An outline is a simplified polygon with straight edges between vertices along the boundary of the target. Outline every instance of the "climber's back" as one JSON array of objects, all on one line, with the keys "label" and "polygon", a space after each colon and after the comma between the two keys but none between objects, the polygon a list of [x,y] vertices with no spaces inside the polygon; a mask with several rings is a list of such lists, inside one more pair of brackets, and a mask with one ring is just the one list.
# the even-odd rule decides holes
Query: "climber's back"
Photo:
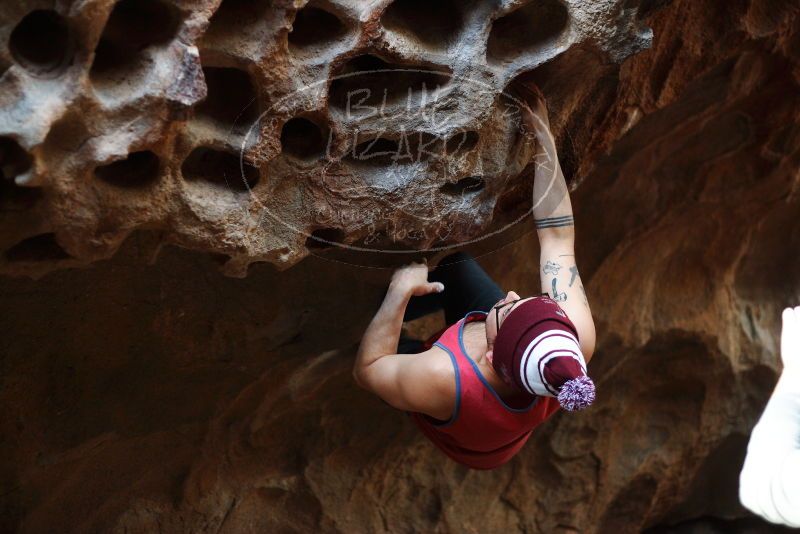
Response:
[{"label": "climber's back", "polygon": [[484,320],[487,313],[478,311],[470,314],[447,329],[430,351],[444,351],[448,356],[452,364],[455,387],[454,405],[448,420],[438,420],[421,413],[412,413],[413,418],[422,431],[434,444],[455,461],[476,469],[490,469],[500,466],[512,458],[526,442],[532,430],[560,408],[558,402],[553,397],[539,397],[514,391],[503,384],[485,363],[486,341]]}]

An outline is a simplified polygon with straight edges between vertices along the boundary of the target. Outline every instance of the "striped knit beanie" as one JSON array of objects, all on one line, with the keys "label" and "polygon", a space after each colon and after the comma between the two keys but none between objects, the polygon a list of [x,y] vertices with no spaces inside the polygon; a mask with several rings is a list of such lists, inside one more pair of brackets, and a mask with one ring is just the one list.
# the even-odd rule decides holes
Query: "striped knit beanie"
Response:
[{"label": "striped knit beanie", "polygon": [[585,361],[580,349],[577,332],[574,325],[557,303],[549,297],[543,296],[530,299],[517,306],[504,320],[495,340],[492,363],[495,370],[508,384],[534,395],[557,397],[561,406],[568,411],[582,410],[593,403],[595,396],[595,385],[587,375]]}]

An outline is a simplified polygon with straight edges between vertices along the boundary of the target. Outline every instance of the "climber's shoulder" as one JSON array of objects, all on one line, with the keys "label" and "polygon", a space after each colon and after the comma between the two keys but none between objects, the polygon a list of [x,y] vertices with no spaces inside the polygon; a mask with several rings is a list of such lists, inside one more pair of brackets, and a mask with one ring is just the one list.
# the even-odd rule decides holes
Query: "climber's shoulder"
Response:
[{"label": "climber's shoulder", "polygon": [[448,354],[443,350],[435,346],[428,350],[417,354],[400,354],[384,356],[370,365],[365,375],[366,381],[362,384],[394,407],[402,410],[420,412],[438,418],[443,415],[446,420],[452,410],[456,392],[454,370]]},{"label": "climber's shoulder", "polygon": [[432,378],[441,388],[447,392],[455,393],[455,371],[452,360],[449,353],[444,349],[437,345],[433,345],[430,349],[420,354],[422,360],[426,360],[425,365]]},{"label": "climber's shoulder", "polygon": [[419,382],[413,386],[417,391],[413,394],[421,400],[421,404],[414,410],[444,421],[451,417],[455,402],[457,391],[455,371],[450,355],[441,347],[435,345],[428,350],[417,355],[418,361],[418,367],[414,374]]}]

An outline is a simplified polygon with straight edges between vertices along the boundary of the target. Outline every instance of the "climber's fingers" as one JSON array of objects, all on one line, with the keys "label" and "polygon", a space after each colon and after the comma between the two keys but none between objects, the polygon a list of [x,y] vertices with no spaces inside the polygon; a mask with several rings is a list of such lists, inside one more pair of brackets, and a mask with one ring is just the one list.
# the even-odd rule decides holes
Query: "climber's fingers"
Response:
[{"label": "climber's fingers", "polygon": [[433,293],[441,293],[444,289],[444,285],[440,282],[430,282],[418,286],[414,289],[413,296],[422,296]]},{"label": "climber's fingers", "polygon": [[538,89],[537,87],[530,100],[526,102],[535,118],[535,123],[541,127],[549,131],[550,124],[549,123],[549,118],[547,106],[544,97]]},{"label": "climber's fingers", "polygon": [[421,296],[436,292],[440,292],[444,290],[443,284],[436,282],[428,282],[428,269],[427,262],[414,262],[396,269],[392,276],[392,285],[404,294],[414,296]]}]

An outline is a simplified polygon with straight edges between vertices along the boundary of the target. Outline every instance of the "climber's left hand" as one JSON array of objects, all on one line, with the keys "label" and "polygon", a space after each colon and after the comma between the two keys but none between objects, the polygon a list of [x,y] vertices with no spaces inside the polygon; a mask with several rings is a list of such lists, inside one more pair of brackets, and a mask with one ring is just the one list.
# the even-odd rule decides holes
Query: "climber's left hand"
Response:
[{"label": "climber's left hand", "polygon": [[390,286],[392,290],[400,291],[404,296],[421,296],[436,292],[440,292],[444,290],[444,285],[439,282],[428,282],[428,267],[426,263],[412,263],[396,270],[393,275]]}]

